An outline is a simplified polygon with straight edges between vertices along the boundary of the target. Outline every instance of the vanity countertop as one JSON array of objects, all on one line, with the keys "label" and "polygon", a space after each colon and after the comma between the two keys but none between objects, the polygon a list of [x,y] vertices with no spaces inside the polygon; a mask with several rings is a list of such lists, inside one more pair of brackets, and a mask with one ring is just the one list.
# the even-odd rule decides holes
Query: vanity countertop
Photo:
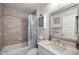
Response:
[{"label": "vanity countertop", "polygon": [[50,41],[46,40],[41,40],[43,41],[38,42],[38,46],[39,45],[48,50],[48,51],[57,55],[61,55],[62,54],[58,51],[54,49],[51,49],[53,48],[47,45],[50,44]]},{"label": "vanity countertop", "polygon": [[53,54],[57,55],[61,55],[65,54],[68,55],[72,55],[77,54],[78,55],[79,54],[79,50],[76,49],[76,48],[69,46],[68,46],[65,48],[62,47],[56,44],[55,46],[55,44],[51,44],[52,41],[44,40],[40,40],[42,41],[38,42],[38,45],[43,47],[44,48],[48,51],[52,53]]}]

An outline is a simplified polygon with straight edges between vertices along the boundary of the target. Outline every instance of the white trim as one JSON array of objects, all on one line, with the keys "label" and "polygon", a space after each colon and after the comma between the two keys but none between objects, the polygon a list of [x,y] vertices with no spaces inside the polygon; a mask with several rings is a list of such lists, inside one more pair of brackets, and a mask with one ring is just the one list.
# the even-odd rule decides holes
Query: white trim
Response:
[{"label": "white trim", "polygon": [[79,4],[72,3],[64,6],[63,6],[60,8],[50,13],[52,14],[52,15],[62,11],[63,10],[73,7],[78,5]]}]

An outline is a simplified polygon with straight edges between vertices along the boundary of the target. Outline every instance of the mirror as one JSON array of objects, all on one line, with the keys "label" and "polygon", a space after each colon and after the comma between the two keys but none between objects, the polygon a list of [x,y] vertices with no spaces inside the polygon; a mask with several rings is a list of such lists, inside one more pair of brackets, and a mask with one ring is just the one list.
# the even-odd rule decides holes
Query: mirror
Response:
[{"label": "mirror", "polygon": [[39,17],[39,27],[44,27],[44,17],[45,16],[41,15]]},{"label": "mirror", "polygon": [[50,33],[51,37],[63,38],[63,39],[67,40],[76,41],[77,39],[77,33],[78,35],[77,31],[78,33],[77,26],[77,8],[76,8],[72,7],[74,8],[69,8],[64,10],[60,12],[54,13],[56,14],[51,13],[50,16]]}]

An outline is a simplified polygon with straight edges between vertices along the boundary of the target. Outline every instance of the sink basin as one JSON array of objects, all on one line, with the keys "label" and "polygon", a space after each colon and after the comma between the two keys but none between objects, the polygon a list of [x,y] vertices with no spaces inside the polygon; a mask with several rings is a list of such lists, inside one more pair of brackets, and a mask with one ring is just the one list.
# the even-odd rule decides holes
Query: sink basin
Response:
[{"label": "sink basin", "polygon": [[57,44],[53,42],[54,43],[50,43],[46,45],[49,46],[54,49],[60,52],[62,52],[66,49],[64,47]]}]

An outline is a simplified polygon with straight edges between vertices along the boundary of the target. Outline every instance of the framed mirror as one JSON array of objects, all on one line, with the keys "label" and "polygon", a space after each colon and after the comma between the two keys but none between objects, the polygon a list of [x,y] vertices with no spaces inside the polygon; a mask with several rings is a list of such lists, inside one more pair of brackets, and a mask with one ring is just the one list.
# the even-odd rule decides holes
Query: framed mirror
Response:
[{"label": "framed mirror", "polygon": [[53,24],[60,24],[60,17],[56,17],[58,18],[54,18],[53,22],[55,23]]},{"label": "framed mirror", "polygon": [[39,17],[39,27],[44,27],[44,17],[45,16],[41,15]]}]

